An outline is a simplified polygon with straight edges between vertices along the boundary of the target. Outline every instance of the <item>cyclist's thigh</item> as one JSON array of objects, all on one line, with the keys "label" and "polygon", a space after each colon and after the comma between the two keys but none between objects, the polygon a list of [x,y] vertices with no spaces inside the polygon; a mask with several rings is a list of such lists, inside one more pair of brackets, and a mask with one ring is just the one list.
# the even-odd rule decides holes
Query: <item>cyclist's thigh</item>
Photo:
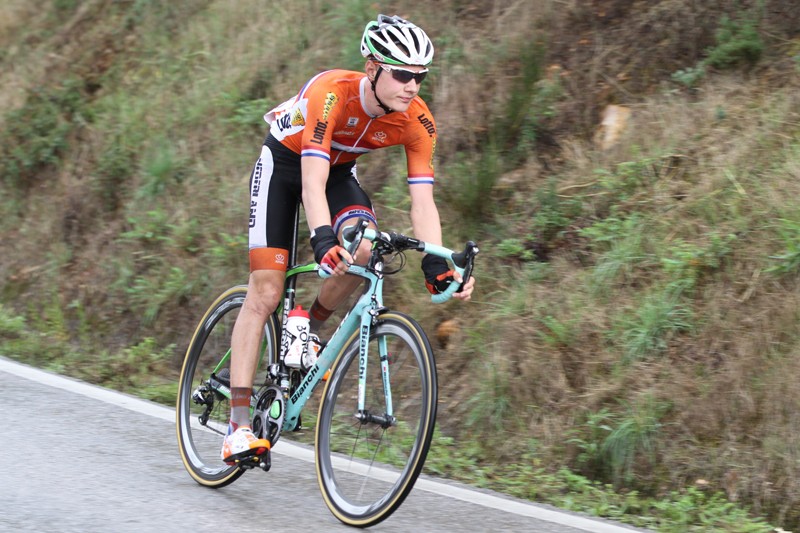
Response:
[{"label": "cyclist's thigh", "polygon": [[344,223],[359,217],[367,217],[377,228],[377,219],[370,199],[357,180],[355,163],[332,166],[326,189],[326,193],[334,231],[338,233]]},{"label": "cyclist's thigh", "polygon": [[300,191],[300,172],[299,157],[295,160],[285,153],[288,149],[276,145],[277,141],[270,143],[269,139],[262,147],[261,154],[254,167],[250,181],[250,207],[249,230],[250,271],[266,269],[286,271],[288,261],[288,252],[291,247],[296,213]]}]

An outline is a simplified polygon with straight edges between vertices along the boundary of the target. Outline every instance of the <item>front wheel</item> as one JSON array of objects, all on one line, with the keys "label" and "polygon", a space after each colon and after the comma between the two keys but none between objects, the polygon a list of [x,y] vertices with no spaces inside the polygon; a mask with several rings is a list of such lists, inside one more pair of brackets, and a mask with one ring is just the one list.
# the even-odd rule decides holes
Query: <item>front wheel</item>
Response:
[{"label": "front wheel", "polygon": [[[247,290],[247,286],[238,286],[227,290],[214,301],[201,320],[189,344],[181,371],[176,410],[176,428],[181,458],[187,470],[194,480],[202,485],[214,488],[226,486],[242,476],[243,470],[236,466],[228,466],[220,459],[220,452],[230,416],[230,344],[233,327],[244,302]],[[265,366],[276,361],[279,330],[277,317],[274,313],[266,323],[262,345],[264,351],[260,358],[259,373],[266,375]]]},{"label": "front wheel", "polygon": [[[434,357],[429,342],[422,329],[414,320],[400,313],[390,312],[380,316],[370,332],[366,370],[360,368],[358,332],[354,335],[334,364],[322,398],[316,432],[316,470],[323,498],[332,513],[343,523],[358,527],[367,527],[378,523],[390,516],[404,501],[422,470],[433,436],[437,405],[437,381]],[[366,386],[365,410],[359,413],[357,405],[359,374],[363,374]],[[385,394],[381,363],[387,364],[390,395]]]}]

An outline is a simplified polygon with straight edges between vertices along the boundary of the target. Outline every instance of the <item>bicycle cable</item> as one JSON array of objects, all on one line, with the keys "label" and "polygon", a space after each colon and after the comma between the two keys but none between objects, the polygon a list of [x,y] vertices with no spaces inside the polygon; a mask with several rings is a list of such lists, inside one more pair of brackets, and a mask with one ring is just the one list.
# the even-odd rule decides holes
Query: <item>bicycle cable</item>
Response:
[{"label": "bicycle cable", "polygon": [[[400,272],[405,266],[407,261],[404,252],[400,251],[395,251],[389,258],[388,260],[384,260],[384,269],[382,273],[387,276],[396,274]],[[400,265],[393,269],[387,269],[386,267],[392,264],[399,256],[400,260]]]}]

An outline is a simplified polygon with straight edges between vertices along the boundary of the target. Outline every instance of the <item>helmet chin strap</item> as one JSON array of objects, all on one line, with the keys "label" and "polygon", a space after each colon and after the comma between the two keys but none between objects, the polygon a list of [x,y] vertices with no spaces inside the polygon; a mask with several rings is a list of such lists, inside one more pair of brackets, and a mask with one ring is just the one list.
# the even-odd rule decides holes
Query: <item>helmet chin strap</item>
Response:
[{"label": "helmet chin strap", "polygon": [[387,114],[393,112],[394,110],[385,105],[380,99],[377,94],[376,87],[377,80],[381,73],[383,69],[379,67],[377,70],[375,77],[370,80],[373,93],[377,102],[379,107]]}]

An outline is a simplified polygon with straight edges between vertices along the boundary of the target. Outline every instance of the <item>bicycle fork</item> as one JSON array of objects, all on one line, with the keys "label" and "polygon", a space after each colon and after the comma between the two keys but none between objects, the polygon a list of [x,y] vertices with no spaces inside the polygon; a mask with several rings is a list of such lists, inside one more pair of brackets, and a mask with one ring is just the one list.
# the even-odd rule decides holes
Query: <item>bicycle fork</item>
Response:
[{"label": "bicycle fork", "polygon": [[369,341],[371,327],[377,326],[377,320],[380,310],[371,308],[367,313],[362,313],[360,335],[358,391],[358,403],[355,417],[361,424],[378,424],[382,429],[386,429],[396,424],[397,420],[393,415],[392,399],[390,381],[389,355],[386,337],[381,335],[377,337],[385,404],[386,411],[382,414],[371,413],[366,408],[366,379],[367,373]]}]

